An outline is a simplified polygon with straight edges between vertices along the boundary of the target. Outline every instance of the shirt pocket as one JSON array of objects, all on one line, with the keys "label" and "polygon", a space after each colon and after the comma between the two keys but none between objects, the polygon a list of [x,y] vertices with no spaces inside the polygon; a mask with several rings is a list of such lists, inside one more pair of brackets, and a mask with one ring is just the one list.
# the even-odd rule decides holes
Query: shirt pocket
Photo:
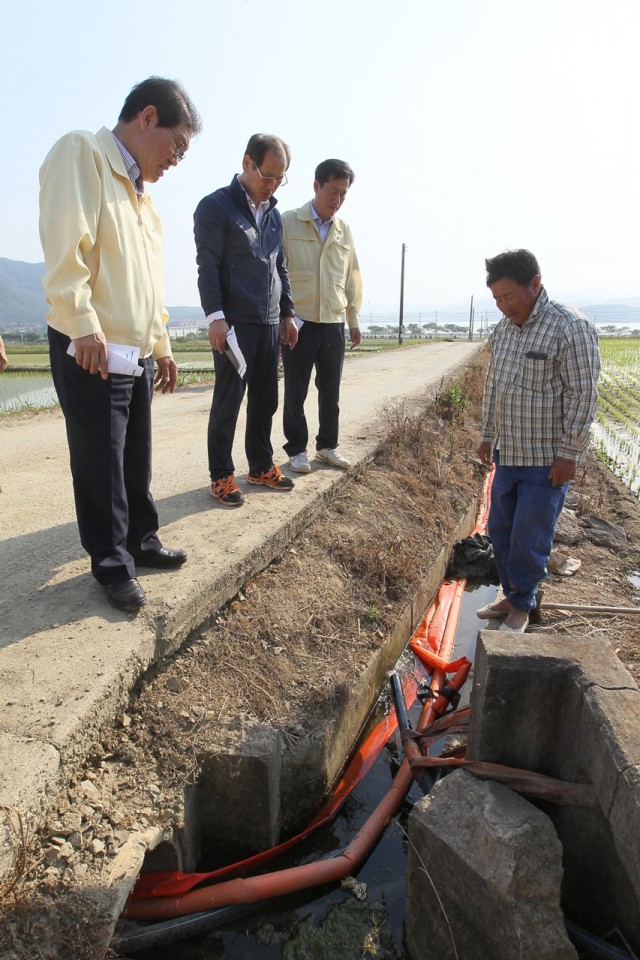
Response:
[{"label": "shirt pocket", "polygon": [[535,392],[545,392],[551,389],[554,369],[554,357],[547,351],[528,350],[523,357],[521,373],[521,382],[523,389]]}]

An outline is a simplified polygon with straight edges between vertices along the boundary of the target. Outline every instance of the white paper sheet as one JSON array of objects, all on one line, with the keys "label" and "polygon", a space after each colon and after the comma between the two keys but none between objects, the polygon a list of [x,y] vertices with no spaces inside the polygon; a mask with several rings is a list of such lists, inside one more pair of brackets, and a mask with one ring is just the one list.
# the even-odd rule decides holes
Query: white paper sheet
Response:
[{"label": "white paper sheet", "polygon": [[[115,374],[141,376],[143,372],[143,368],[138,365],[138,361],[140,352],[139,347],[128,345],[108,343],[107,342],[108,364],[108,372]],[[75,343],[72,339],[68,348],[67,352],[70,356],[75,357],[76,353]]]},{"label": "white paper sheet", "polygon": [[226,334],[226,342],[225,353],[237,371],[240,377],[243,378],[247,368],[246,361],[237,341],[237,336],[232,326]]}]

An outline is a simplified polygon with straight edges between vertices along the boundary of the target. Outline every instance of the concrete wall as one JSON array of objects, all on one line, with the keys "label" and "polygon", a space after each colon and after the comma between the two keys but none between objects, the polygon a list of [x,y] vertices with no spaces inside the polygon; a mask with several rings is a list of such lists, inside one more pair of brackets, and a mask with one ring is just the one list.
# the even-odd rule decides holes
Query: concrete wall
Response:
[{"label": "concrete wall", "polygon": [[574,960],[578,956],[567,938],[560,906],[561,866],[562,848],[549,818],[511,790],[495,782],[483,782],[461,769],[439,780],[427,796],[413,807],[409,820],[409,846],[407,868],[407,901],[405,940],[409,956],[415,960]]},{"label": "concrete wall", "polygon": [[[238,721],[220,728],[207,744],[200,747],[198,755],[198,783],[185,791],[184,830],[173,839],[178,859],[187,870],[194,870],[202,852],[209,850],[245,855],[276,844],[284,834],[306,823],[338,780],[385,683],[385,675],[396,663],[436,592],[444,575],[450,552],[449,547],[444,547],[418,593],[403,611],[396,625],[373,655],[365,672],[352,689],[347,703],[336,703],[333,717],[321,729],[305,731],[298,747],[289,747],[280,732],[263,725],[246,725]],[[460,521],[453,535],[457,539],[467,536],[474,523],[478,507],[474,502]]]},{"label": "concrete wall", "polygon": [[552,820],[563,845],[564,863],[562,902],[566,916],[600,936],[618,926],[635,952],[640,951],[640,692],[630,674],[608,647],[598,640],[539,634],[506,634],[484,630],[477,644],[471,700],[472,710],[468,757],[534,770],[563,780],[592,784],[600,803],[601,811],[537,803]]}]

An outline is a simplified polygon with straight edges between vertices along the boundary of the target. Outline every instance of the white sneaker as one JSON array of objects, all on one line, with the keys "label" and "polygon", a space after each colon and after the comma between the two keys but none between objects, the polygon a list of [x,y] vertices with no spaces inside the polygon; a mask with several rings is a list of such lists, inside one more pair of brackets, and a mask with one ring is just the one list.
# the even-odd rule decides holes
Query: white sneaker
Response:
[{"label": "white sneaker", "polygon": [[290,468],[294,471],[300,473],[311,473],[311,468],[306,451],[302,451],[302,452],[292,456],[289,459]]},{"label": "white sneaker", "polygon": [[316,451],[316,459],[341,469],[347,469],[352,465],[345,457],[341,455],[337,449],[325,448]]}]

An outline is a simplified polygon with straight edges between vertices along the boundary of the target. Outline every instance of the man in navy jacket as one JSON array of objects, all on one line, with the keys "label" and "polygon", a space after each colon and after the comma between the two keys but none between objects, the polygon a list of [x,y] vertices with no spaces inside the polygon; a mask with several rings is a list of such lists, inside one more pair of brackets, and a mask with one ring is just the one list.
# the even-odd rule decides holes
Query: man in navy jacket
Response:
[{"label": "man in navy jacket", "polygon": [[[195,212],[194,225],[201,303],[209,324],[209,338],[214,354],[215,381],[208,431],[208,453],[212,495],[226,506],[241,506],[245,499],[235,480],[232,449],[238,415],[246,385],[248,392],[245,445],[249,468],[248,483],[264,485],[279,491],[290,491],[294,484],[274,465],[271,438],[272,421],[278,405],[278,358],[280,343],[293,349],[297,341],[291,287],[282,248],[282,224],[274,193],[285,182],[291,150],[279,137],[257,133],[250,138],[242,162],[242,172],[234,177],[231,183],[202,199]],[[229,356],[228,339],[232,333],[246,362],[246,373],[243,379]]]}]

